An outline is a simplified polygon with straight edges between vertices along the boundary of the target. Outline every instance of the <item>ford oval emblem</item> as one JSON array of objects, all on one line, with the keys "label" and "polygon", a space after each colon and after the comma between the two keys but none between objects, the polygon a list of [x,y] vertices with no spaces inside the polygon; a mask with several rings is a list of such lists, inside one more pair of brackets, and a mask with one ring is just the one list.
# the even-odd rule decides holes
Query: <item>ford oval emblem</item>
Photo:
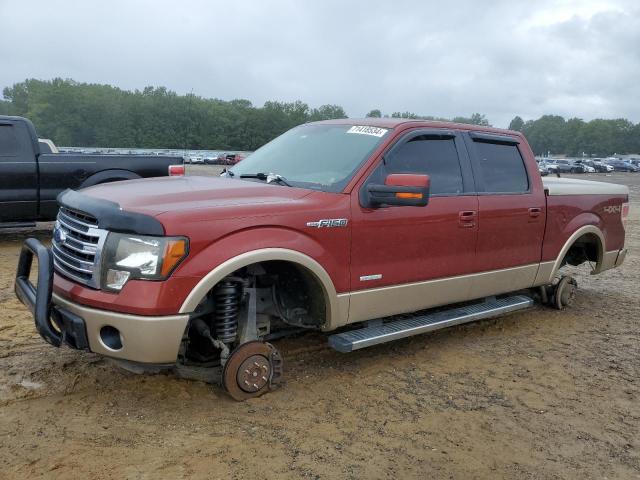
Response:
[{"label": "ford oval emblem", "polygon": [[61,228],[59,228],[54,231],[54,240],[58,243],[63,243],[66,239],[67,235],[65,231]]}]

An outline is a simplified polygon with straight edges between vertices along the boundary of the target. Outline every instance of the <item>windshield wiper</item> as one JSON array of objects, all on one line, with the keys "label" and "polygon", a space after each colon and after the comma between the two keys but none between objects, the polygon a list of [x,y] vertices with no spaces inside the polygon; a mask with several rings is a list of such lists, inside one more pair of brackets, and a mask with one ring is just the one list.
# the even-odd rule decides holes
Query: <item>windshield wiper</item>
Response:
[{"label": "windshield wiper", "polygon": [[272,183],[276,182],[282,185],[292,187],[292,185],[282,176],[278,174],[270,173],[267,174],[262,172],[260,172],[253,174],[241,174],[239,178],[254,178],[266,181],[266,183]]}]

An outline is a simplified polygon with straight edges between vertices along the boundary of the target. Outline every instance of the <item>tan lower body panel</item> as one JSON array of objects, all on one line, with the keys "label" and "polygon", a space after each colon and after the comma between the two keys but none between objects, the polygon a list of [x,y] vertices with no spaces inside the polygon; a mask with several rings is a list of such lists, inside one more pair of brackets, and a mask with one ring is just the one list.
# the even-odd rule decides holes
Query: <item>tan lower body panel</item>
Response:
[{"label": "tan lower body panel", "polygon": [[[118,313],[109,311],[90,308],[74,303],[54,294],[53,303],[81,317],[85,322],[90,351],[116,358],[145,363],[172,363],[176,361],[182,337],[188,322],[189,316],[184,314],[165,316],[142,316]],[[105,326],[111,326],[117,328],[120,332],[123,347],[118,350],[111,349],[104,344],[100,336],[100,329]]]},{"label": "tan lower body panel", "polygon": [[626,255],[626,248],[621,250],[617,250],[605,252],[603,256],[602,263],[598,272],[597,273],[610,269],[614,268],[618,266],[623,262]]},{"label": "tan lower body panel", "polygon": [[[610,269],[615,268],[621,265],[626,257],[627,249],[621,249],[604,252],[601,261],[597,263],[591,274],[598,274]],[[560,260],[541,262],[535,281],[534,286],[546,285],[552,282],[554,277],[557,273],[560,264]]]},{"label": "tan lower body panel", "polygon": [[547,285],[551,282],[555,273],[555,267],[556,261],[548,261],[540,263],[538,271],[536,277],[535,281],[534,286],[538,286]]},{"label": "tan lower body panel", "polygon": [[524,266],[435,280],[358,291],[350,293],[350,305],[348,323],[353,323],[396,314],[412,312],[419,310],[485,297],[531,287],[535,280],[538,269],[538,263]]}]

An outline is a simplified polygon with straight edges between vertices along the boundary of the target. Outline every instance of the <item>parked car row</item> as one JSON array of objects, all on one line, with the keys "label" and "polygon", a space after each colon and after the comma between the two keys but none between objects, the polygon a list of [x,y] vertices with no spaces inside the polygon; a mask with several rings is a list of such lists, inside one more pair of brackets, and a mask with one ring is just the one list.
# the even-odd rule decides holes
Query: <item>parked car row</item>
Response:
[{"label": "parked car row", "polygon": [[630,172],[640,172],[640,161],[635,161],[638,163],[633,163],[633,161],[618,159],[611,159],[607,161],[608,165],[612,166],[615,171]]},{"label": "parked car row", "polygon": [[191,164],[201,164],[224,165],[234,165],[244,158],[245,158],[245,155],[238,153],[225,153],[220,154],[216,156],[184,156],[184,162]]},{"label": "parked car row", "polygon": [[599,159],[552,159],[546,158],[538,161],[538,170],[542,176],[558,173],[609,173],[614,171],[629,172],[640,172],[640,159],[636,159],[626,160],[617,158]]}]

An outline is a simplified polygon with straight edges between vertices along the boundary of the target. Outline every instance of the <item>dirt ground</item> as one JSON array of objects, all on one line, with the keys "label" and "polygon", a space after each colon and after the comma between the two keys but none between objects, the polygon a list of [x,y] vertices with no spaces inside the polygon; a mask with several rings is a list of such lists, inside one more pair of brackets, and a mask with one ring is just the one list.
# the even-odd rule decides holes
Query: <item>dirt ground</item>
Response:
[{"label": "dirt ground", "polygon": [[[453,328],[344,355],[329,349],[320,333],[276,343],[285,356],[285,386],[274,393],[242,403],[233,402],[218,387],[165,375],[139,376],[122,370],[97,355],[50,347],[37,335],[31,318],[13,294],[12,282],[21,243],[29,234],[45,239],[51,234],[45,229],[0,234],[0,479],[94,479],[394,478],[640,479],[640,254],[640,175],[619,174],[596,178],[631,185],[632,208],[626,236],[630,253],[622,268],[597,276],[579,275],[580,289],[572,309],[561,312],[541,307],[506,317]],[[191,171],[213,171],[208,167],[191,167]]]}]

